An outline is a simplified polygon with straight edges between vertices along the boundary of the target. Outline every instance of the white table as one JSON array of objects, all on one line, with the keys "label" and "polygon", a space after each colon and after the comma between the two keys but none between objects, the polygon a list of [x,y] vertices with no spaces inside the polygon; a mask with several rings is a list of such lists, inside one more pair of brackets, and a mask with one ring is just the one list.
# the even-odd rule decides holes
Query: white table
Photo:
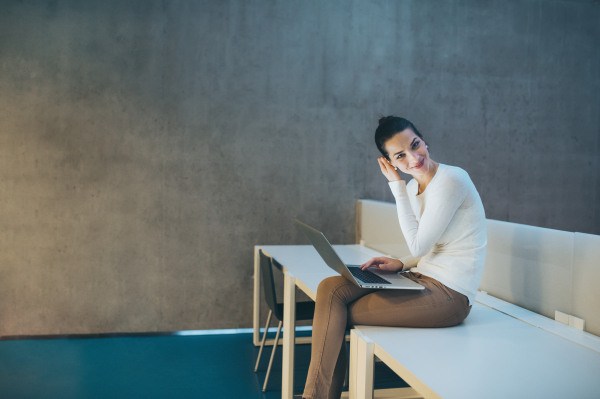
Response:
[{"label": "white table", "polygon": [[[328,267],[319,255],[312,245],[293,245],[291,246],[255,246],[254,297],[254,344],[259,346],[260,310],[260,300],[261,296],[260,283],[261,279],[258,249],[262,249],[264,253],[274,258],[282,265],[284,274],[284,288],[283,353],[282,376],[282,399],[292,399],[293,395],[294,351],[295,333],[295,287],[297,286],[312,299],[316,301],[316,294],[319,283],[326,278],[339,274]],[[333,245],[335,250],[346,264],[361,264],[376,256],[383,256],[381,253],[360,245]]]}]

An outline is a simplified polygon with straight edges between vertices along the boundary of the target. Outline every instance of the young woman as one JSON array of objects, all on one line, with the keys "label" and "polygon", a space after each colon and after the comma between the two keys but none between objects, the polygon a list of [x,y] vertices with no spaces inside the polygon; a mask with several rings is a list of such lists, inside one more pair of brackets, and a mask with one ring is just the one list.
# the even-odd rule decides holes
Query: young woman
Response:
[{"label": "young woman", "polygon": [[[382,155],[378,162],[395,198],[400,227],[412,255],[399,259],[376,257],[361,265],[362,270],[370,267],[399,272],[424,286],[425,290],[381,290],[360,288],[341,276],[325,279],[318,287],[312,337],[311,361],[303,399],[340,398],[346,370],[345,330],[354,324],[405,327],[448,327],[461,323],[468,315],[481,279],[485,258],[487,240],[485,214],[480,197],[468,174],[461,168],[438,163],[431,158],[422,136],[412,123],[404,118],[389,116],[380,119],[375,135],[375,142]],[[397,171],[412,175],[413,179],[407,185]]]}]

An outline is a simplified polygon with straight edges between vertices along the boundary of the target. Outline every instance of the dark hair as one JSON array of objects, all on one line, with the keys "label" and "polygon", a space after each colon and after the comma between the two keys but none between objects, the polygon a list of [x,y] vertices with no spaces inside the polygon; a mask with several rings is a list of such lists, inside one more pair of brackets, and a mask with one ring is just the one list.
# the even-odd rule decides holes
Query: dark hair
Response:
[{"label": "dark hair", "polygon": [[377,147],[383,156],[384,155],[389,161],[389,155],[385,149],[384,146],[386,142],[398,133],[402,132],[408,128],[424,141],[424,140],[421,134],[411,122],[403,118],[390,115],[379,119],[379,125],[376,130],[375,135],[375,142]]}]

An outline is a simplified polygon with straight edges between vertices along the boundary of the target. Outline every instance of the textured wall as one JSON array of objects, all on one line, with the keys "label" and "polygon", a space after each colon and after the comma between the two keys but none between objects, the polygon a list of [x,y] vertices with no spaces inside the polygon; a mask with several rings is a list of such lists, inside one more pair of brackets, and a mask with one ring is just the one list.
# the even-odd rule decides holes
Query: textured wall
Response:
[{"label": "textured wall", "polygon": [[253,244],[307,244],[291,222],[295,216],[323,230],[333,243],[353,243],[356,198],[393,200],[376,162],[373,134],[379,114],[400,114],[413,121],[426,137],[433,159],[467,169],[479,190],[489,218],[600,235],[600,8],[597,1],[301,1],[0,1],[0,327],[0,335],[142,331],[250,327],[251,317]]}]

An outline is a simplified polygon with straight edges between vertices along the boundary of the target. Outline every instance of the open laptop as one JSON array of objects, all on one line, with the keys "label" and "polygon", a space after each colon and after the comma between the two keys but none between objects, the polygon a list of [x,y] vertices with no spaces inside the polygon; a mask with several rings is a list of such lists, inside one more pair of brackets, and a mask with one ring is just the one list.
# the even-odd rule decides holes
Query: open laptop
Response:
[{"label": "open laptop", "polygon": [[361,270],[359,265],[346,265],[340,258],[326,238],[323,233],[303,223],[296,219],[298,225],[307,237],[328,266],[355,284],[362,288],[395,289],[404,289],[421,290],[425,288],[417,283],[401,275],[397,272],[385,271],[377,269],[369,270]]}]

